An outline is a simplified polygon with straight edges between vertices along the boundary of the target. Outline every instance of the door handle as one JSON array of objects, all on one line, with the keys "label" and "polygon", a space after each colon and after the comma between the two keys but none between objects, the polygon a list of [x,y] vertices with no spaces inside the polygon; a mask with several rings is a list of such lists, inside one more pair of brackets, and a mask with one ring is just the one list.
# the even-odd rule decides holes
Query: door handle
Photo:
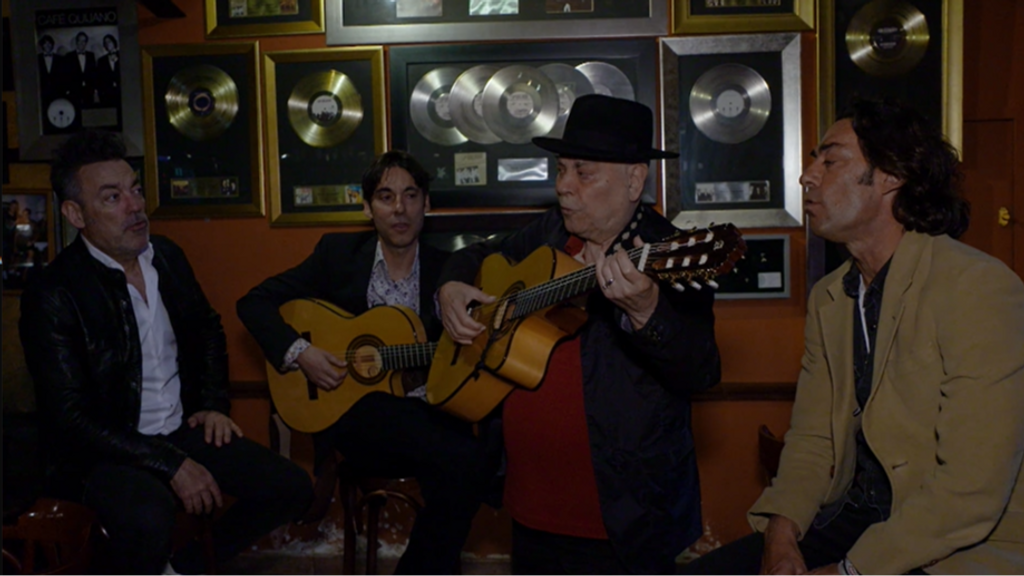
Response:
[{"label": "door handle", "polygon": [[1011,215],[1009,210],[1005,207],[1000,207],[998,210],[997,221],[1000,227],[1004,227],[1008,226],[1011,221]]}]

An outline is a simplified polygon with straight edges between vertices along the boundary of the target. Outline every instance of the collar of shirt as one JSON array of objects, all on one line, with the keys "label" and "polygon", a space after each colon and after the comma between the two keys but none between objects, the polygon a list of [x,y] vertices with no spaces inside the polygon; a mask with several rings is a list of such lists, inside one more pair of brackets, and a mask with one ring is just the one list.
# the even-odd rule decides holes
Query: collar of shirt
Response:
[{"label": "collar of shirt", "polygon": [[[81,235],[82,239],[91,255],[107,267],[119,270],[125,272],[123,266],[104,252],[92,244],[85,235]],[[154,251],[151,243],[148,243],[145,251],[138,257],[141,265],[145,267],[152,267],[152,263],[154,255]]]},{"label": "collar of shirt", "polygon": [[409,275],[397,281],[391,280],[387,263],[384,257],[381,244],[378,238],[367,295],[369,307],[380,305],[402,305],[410,308],[419,313],[419,274],[420,270],[419,253],[418,243],[413,267]]},{"label": "collar of shirt", "polygon": [[[861,272],[854,262],[843,277],[842,282],[844,293],[851,298],[856,299],[860,299],[861,290],[863,282]],[[878,272],[865,292],[868,298],[880,296],[884,286],[886,276],[891,263],[891,258]]]}]

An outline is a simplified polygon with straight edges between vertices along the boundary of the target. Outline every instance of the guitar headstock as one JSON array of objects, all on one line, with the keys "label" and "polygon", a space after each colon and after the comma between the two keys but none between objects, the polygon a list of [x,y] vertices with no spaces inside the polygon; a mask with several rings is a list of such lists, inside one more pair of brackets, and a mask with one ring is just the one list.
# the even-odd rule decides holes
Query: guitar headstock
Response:
[{"label": "guitar headstock", "polygon": [[687,285],[698,289],[704,284],[717,288],[714,277],[730,272],[746,250],[746,245],[738,228],[729,223],[691,230],[682,230],[663,240],[637,249],[639,253],[638,269],[660,279],[670,281],[676,290],[683,291]]}]

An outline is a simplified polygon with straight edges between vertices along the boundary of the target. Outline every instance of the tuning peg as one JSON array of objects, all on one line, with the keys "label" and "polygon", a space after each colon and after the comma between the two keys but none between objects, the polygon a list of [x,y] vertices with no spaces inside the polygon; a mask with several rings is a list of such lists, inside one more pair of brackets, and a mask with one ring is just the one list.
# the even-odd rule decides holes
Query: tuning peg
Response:
[{"label": "tuning peg", "polygon": [[706,282],[708,286],[712,287],[714,289],[718,289],[719,287],[718,283],[713,280],[707,280]]},{"label": "tuning peg", "polygon": [[697,290],[701,290],[702,288],[701,284],[695,281],[691,280],[689,283],[690,286]]},{"label": "tuning peg", "polygon": [[685,290],[685,286],[677,282],[673,282],[671,285],[676,291],[680,292],[684,292]]}]

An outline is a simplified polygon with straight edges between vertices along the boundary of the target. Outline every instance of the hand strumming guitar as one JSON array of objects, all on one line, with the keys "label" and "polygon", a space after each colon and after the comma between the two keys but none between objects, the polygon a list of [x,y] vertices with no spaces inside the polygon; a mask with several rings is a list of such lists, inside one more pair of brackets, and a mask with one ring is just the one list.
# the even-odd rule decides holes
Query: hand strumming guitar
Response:
[{"label": "hand strumming guitar", "polygon": [[444,284],[438,291],[438,299],[441,310],[441,318],[445,329],[454,341],[463,345],[470,345],[473,339],[485,330],[485,326],[474,320],[470,315],[468,309],[473,302],[488,304],[495,302],[495,297],[489,295],[475,287],[461,282],[452,281]]},{"label": "hand strumming guitar", "polygon": [[347,374],[347,363],[324,350],[315,346],[310,346],[297,357],[296,361],[308,380],[321,389],[329,391],[337,388],[341,385]]}]

